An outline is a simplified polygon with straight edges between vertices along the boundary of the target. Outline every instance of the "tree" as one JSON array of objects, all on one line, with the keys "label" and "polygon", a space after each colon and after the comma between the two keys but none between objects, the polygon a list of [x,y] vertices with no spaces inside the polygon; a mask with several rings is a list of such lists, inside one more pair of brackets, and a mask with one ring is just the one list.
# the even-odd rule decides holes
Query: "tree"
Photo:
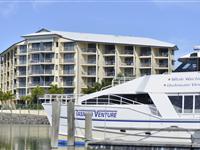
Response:
[{"label": "tree", "polygon": [[99,91],[104,87],[105,87],[111,84],[111,81],[103,80],[102,79],[101,83],[96,82],[93,86],[88,86],[87,88],[83,89],[82,90],[83,95],[84,94],[88,94],[93,93]]},{"label": "tree", "polygon": [[11,109],[14,107],[16,106],[12,103],[12,101],[14,98],[14,93],[13,95],[11,91],[6,91],[8,92],[3,93],[3,99],[5,106]]},{"label": "tree", "polygon": [[31,95],[25,95],[27,96],[22,96],[20,99],[26,103],[26,105],[32,102],[32,98]]},{"label": "tree", "polygon": [[35,87],[37,88],[32,89],[31,94],[32,102],[36,104],[37,103],[38,104],[39,97],[43,96],[45,93],[45,92],[44,88],[43,88],[39,86]]},{"label": "tree", "polygon": [[62,88],[58,88],[57,84],[51,84],[51,86],[48,91],[49,94],[64,94],[64,89]]}]

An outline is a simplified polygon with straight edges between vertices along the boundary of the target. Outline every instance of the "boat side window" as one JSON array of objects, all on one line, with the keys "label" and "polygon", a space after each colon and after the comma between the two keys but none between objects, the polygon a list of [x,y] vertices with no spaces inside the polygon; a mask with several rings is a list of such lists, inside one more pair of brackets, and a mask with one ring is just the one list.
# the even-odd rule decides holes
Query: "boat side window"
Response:
[{"label": "boat side window", "polygon": [[196,95],[195,98],[195,113],[200,113],[200,95]]},{"label": "boat side window", "polygon": [[188,96],[184,96],[184,113],[192,113],[193,111],[193,96],[191,95],[186,95]]},{"label": "boat side window", "polygon": [[177,113],[181,113],[182,111],[182,96],[169,96],[169,98]]}]

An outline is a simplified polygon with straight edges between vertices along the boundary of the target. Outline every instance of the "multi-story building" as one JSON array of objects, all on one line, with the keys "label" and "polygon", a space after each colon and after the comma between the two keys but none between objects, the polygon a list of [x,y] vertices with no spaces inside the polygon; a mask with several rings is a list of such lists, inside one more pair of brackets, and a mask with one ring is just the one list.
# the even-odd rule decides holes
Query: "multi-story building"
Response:
[{"label": "multi-story building", "polygon": [[103,79],[107,80],[111,80],[120,73],[127,77],[137,76],[136,77],[145,75],[154,74],[170,73],[172,70],[174,59],[174,52],[177,48],[176,45],[158,40],[148,38],[125,36],[121,36],[97,34],[77,33],[68,32],[50,31],[42,28],[40,31],[30,34],[22,36],[24,40],[14,44],[0,54],[1,59],[0,86],[3,91],[11,91],[16,94],[17,98],[23,95],[29,94],[32,88],[36,87],[38,85],[48,89],[51,83],[57,83],[59,87],[64,88],[65,93],[81,93],[82,89],[88,86],[92,86],[95,82],[99,82]]}]

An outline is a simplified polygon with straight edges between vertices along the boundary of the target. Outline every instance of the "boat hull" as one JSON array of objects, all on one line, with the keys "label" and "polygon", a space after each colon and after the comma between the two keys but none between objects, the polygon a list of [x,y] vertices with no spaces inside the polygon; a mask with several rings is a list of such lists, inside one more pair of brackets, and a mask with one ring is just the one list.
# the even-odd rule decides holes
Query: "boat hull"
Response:
[{"label": "boat hull", "polygon": [[[92,117],[92,126],[93,126],[92,130],[93,138],[98,140],[99,139],[111,139],[128,140],[128,141],[132,140],[137,141],[137,140],[152,141],[156,141],[177,142],[191,142],[191,136],[200,126],[200,119],[189,119],[185,118],[175,119],[163,119],[158,116],[147,114],[147,110],[139,111],[140,108],[135,107],[126,105],[115,105],[117,106],[109,105],[100,106],[98,105],[75,105],[75,123],[76,129],[75,133],[77,138],[84,138],[85,124],[85,119],[84,112],[92,112],[93,116]],[[59,134],[63,135],[67,135],[67,105],[61,105],[60,126],[59,130]],[[52,117],[51,119],[52,113],[52,105],[49,103],[43,105],[45,110],[48,118],[51,124]]]}]

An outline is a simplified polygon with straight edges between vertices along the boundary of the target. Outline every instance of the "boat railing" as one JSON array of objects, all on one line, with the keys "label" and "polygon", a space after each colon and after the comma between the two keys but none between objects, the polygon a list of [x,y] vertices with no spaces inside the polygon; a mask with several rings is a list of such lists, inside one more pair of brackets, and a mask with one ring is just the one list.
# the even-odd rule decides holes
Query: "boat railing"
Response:
[{"label": "boat railing", "polygon": [[76,104],[78,104],[79,97],[83,96],[83,94],[45,94],[44,96],[39,99],[43,100],[44,103],[49,103],[50,105],[53,101],[58,100],[62,103],[60,104],[65,104],[69,101],[72,101]]}]

